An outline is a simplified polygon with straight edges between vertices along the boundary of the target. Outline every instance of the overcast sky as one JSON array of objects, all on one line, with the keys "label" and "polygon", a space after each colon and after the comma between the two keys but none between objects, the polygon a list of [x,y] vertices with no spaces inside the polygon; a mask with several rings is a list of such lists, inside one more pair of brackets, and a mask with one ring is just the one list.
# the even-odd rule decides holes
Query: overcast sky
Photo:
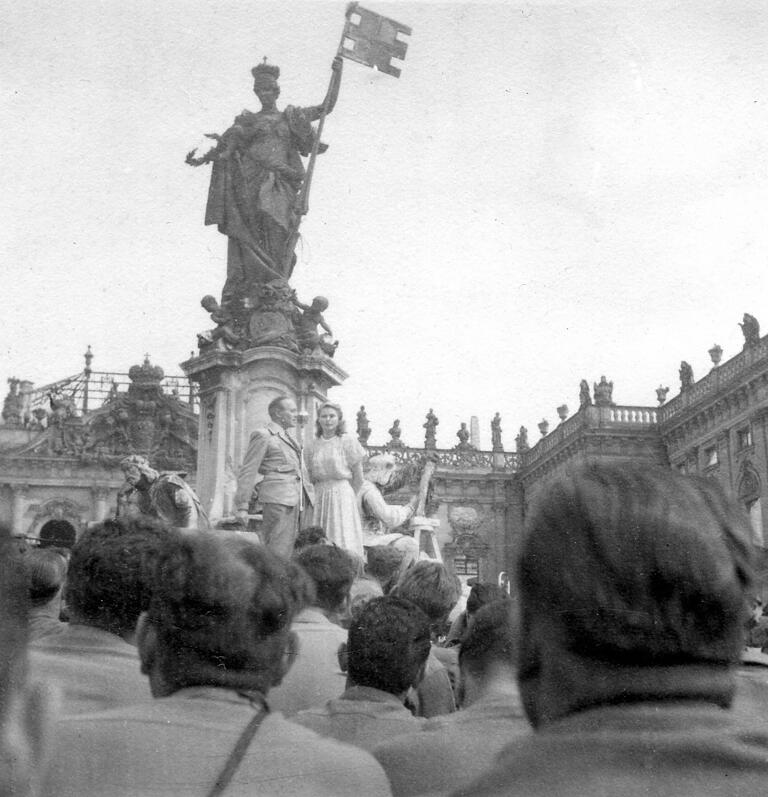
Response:
[{"label": "overcast sky", "polygon": [[[451,447],[460,423],[477,414],[486,447],[492,413],[500,411],[508,450],[521,423],[535,441],[542,416],[554,423],[559,403],[577,409],[579,380],[613,379],[616,403],[653,405],[660,382],[677,394],[679,361],[687,359],[699,379],[711,366],[706,350],[718,342],[729,359],[741,349],[740,317],[747,310],[768,326],[768,8],[762,0],[696,3],[362,3],[414,28],[400,80],[346,61],[338,105],[324,127],[329,150],[318,162],[293,283],[303,301],[321,293],[331,300],[326,317],[341,342],[335,360],[351,377],[331,394],[351,415],[364,402],[378,444],[393,420],[400,417],[405,443],[422,444],[424,414],[432,406],[440,419],[438,443]],[[0,153],[4,309],[0,388],[11,374],[41,384],[78,372],[87,343],[94,347],[94,369],[125,371],[145,354],[173,375],[210,322],[198,302],[205,293],[219,294],[225,277],[226,238],[203,222],[210,167],[190,168],[182,160],[206,132],[223,131],[243,108],[258,110],[249,69],[265,55],[281,67],[281,106],[318,104],[324,96],[347,5],[337,2],[51,2],[27,1],[5,14],[0,39],[3,132]]]}]

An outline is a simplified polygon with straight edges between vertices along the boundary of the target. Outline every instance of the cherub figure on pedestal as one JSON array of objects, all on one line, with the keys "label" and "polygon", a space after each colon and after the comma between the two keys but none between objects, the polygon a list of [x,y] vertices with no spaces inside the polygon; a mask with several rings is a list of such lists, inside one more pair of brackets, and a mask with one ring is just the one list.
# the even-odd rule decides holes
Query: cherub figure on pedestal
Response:
[{"label": "cherub figure on pedestal", "polygon": [[[323,312],[330,306],[327,298],[320,296],[314,298],[311,305],[307,305],[299,301],[294,292],[290,298],[298,309],[302,312],[296,316],[295,325],[299,345],[302,351],[314,352],[318,350],[332,358],[338,346],[338,342],[332,339],[333,334],[331,328],[324,319]],[[319,334],[317,330],[319,324],[326,333]]]},{"label": "cherub figure on pedestal", "polygon": [[198,347],[202,350],[214,346],[219,349],[230,350],[240,343],[241,337],[236,331],[231,313],[221,307],[213,295],[205,295],[201,301],[201,305],[210,315],[212,321],[217,325],[214,329],[198,334]]}]

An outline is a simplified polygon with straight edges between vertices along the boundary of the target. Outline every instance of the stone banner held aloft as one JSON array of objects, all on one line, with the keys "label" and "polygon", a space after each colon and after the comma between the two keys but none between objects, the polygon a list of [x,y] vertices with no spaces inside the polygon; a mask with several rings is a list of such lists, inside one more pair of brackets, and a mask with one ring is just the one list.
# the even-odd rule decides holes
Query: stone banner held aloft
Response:
[{"label": "stone banner held aloft", "polygon": [[346,14],[347,18],[339,54],[346,58],[376,69],[381,72],[397,77],[401,75],[401,70],[391,64],[391,59],[404,60],[408,45],[399,37],[411,35],[412,28],[363,8],[356,3],[349,3]]}]

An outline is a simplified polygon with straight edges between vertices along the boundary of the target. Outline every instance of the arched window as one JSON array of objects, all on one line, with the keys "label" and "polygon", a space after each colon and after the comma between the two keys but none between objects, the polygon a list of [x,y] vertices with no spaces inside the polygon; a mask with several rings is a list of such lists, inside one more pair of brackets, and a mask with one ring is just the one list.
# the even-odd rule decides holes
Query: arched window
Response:
[{"label": "arched window", "polygon": [[73,525],[69,521],[58,519],[53,519],[46,522],[41,528],[39,534],[40,547],[49,547],[53,546],[57,547],[72,548],[76,540],[76,531]]},{"label": "arched window", "polygon": [[750,464],[744,463],[738,487],[738,496],[749,515],[752,531],[752,541],[755,546],[765,547],[761,501],[761,487],[759,475]]}]

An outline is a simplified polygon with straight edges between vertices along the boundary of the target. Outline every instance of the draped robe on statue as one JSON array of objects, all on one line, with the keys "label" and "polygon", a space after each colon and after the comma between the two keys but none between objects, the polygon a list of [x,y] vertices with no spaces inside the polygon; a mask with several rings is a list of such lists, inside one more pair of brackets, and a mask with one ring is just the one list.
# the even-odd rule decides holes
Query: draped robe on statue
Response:
[{"label": "draped robe on statue", "polygon": [[[316,117],[317,109],[288,106],[284,111],[243,111],[221,138],[229,156],[219,156],[213,163],[205,223],[218,225],[219,231],[229,237],[227,275],[221,302],[225,304],[235,295],[250,295],[255,284],[267,282],[278,277],[289,278],[293,267],[293,253],[287,251],[298,222],[296,198],[305,174],[301,156],[307,156],[312,148],[315,134],[309,120]],[[322,153],[327,147],[321,144],[317,150]],[[268,262],[258,256],[262,253],[267,256]]]}]

